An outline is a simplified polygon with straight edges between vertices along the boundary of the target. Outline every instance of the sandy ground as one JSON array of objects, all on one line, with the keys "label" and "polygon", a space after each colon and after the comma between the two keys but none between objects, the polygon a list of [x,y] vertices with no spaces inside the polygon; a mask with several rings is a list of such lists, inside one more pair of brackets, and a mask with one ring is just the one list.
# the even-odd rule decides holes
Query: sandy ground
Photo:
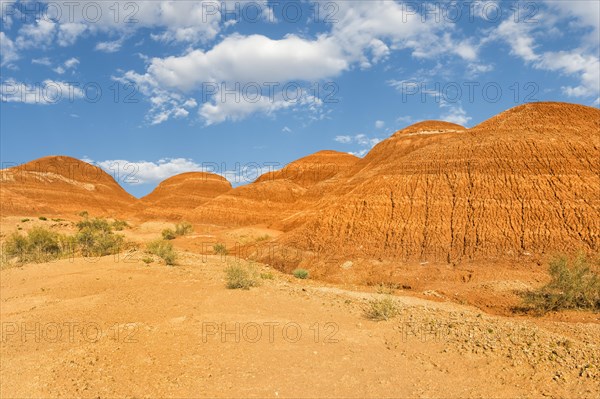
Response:
[{"label": "sandy ground", "polygon": [[[159,262],[144,265],[142,251],[94,259],[78,258],[4,269],[0,274],[1,353],[0,362],[0,397],[7,397],[416,397],[447,398],[492,397],[496,398],[539,397],[599,398],[600,324],[598,314],[578,312],[574,315],[539,318],[493,314],[472,306],[434,295],[430,300],[400,289],[393,297],[402,312],[389,321],[374,322],[364,317],[364,307],[372,299],[380,296],[372,288],[295,279],[262,265],[257,266],[275,277],[248,291],[226,289],[224,270],[228,261],[219,256],[195,254],[193,237],[173,241],[180,251],[178,265],[170,268]],[[124,233],[139,240],[153,239],[164,224],[139,226]],[[254,237],[256,231],[232,231],[225,233],[215,230],[213,239]],[[488,289],[504,290],[515,281],[505,281]]]}]

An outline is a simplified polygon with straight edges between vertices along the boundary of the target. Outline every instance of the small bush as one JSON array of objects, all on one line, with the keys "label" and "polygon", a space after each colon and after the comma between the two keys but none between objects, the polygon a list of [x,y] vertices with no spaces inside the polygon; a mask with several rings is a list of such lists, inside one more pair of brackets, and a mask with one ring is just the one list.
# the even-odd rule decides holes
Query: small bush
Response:
[{"label": "small bush", "polygon": [[112,228],[116,231],[121,231],[129,227],[129,225],[126,221],[117,219],[112,222]]},{"label": "small bush", "polygon": [[226,274],[226,279],[227,283],[226,285],[228,289],[243,289],[247,290],[251,288],[259,285],[259,281],[257,277],[257,273],[254,268],[250,267],[245,267],[239,264],[229,265],[225,270]]},{"label": "small bush", "polygon": [[176,224],[175,229],[175,234],[178,236],[184,236],[192,232],[193,231],[193,227],[190,223],[186,222],[184,222]]},{"label": "small bush", "polygon": [[213,247],[214,254],[226,255],[228,254],[228,250],[227,250],[225,245],[221,243],[216,243],[218,244],[214,244]]},{"label": "small bush", "polygon": [[364,312],[366,317],[372,320],[380,321],[384,320],[388,320],[398,315],[399,311],[398,305],[396,303],[391,297],[386,297],[382,299],[374,299],[370,301]]},{"label": "small bush", "polygon": [[381,283],[377,285],[377,293],[380,294],[393,294],[395,290],[392,284]]},{"label": "small bush", "polygon": [[164,229],[161,234],[162,234],[163,241],[164,240],[172,240],[176,238],[176,236],[175,232],[171,229]]},{"label": "small bush", "polygon": [[147,252],[154,255],[158,256],[164,260],[167,265],[171,266],[175,264],[176,254],[171,243],[161,240],[156,240],[147,244]]},{"label": "small bush", "polygon": [[269,272],[265,272],[267,273],[260,273],[260,278],[264,280],[273,280],[274,278],[274,277],[273,273]]},{"label": "small bush", "polygon": [[110,223],[104,219],[94,218],[96,219],[86,219],[79,222],[76,225],[79,230],[75,237],[77,243],[83,256],[104,256],[118,253],[123,245],[123,237],[112,232],[112,227]]},{"label": "small bush", "polygon": [[20,220],[22,221],[20,222],[24,223],[30,221],[30,219],[29,218],[25,218]]},{"label": "small bush", "polygon": [[525,302],[531,309],[541,312],[555,311],[565,309],[585,309],[600,310],[600,276],[598,271],[600,266],[600,259],[594,262],[584,255],[580,255],[573,258],[562,256],[554,258],[549,265],[549,272],[551,276],[551,281],[539,290],[525,294]]},{"label": "small bush", "polygon": [[309,273],[307,270],[298,268],[299,269],[296,269],[292,272],[293,276],[299,279],[308,279],[309,277]]},{"label": "small bush", "polygon": [[22,263],[29,262],[44,262],[60,258],[72,249],[72,241],[67,237],[40,227],[34,227],[24,236],[18,233],[13,233],[4,244],[4,251],[7,256],[12,257],[16,257],[18,261]]},{"label": "small bush", "polygon": [[40,215],[39,220],[43,221],[47,221],[47,217],[41,216]]},{"label": "small bush", "polygon": [[256,238],[256,242],[260,242],[269,240],[271,237],[270,235],[266,234],[261,236],[260,236]]},{"label": "small bush", "polygon": [[89,213],[86,211],[81,211],[79,214],[79,216],[83,218],[87,218],[89,217]]},{"label": "small bush", "polygon": [[146,264],[148,265],[149,264],[153,262],[153,259],[150,257],[145,257],[141,259],[143,260],[142,261]]}]

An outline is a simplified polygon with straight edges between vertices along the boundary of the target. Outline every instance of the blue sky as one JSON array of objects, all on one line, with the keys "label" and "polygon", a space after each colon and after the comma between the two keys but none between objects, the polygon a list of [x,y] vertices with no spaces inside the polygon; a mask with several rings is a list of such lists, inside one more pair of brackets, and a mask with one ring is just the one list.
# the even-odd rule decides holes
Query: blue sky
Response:
[{"label": "blue sky", "polygon": [[1,158],[4,167],[49,155],[67,155],[96,163],[108,171],[131,193],[141,197],[168,176],[192,170],[210,170],[227,176],[235,185],[247,183],[262,173],[319,150],[331,149],[364,155],[373,145],[405,126],[426,119],[440,119],[472,126],[510,107],[529,101],[568,101],[597,107],[600,102],[600,6],[598,1],[476,2],[325,1],[233,1],[61,2],[2,2],[0,93]]}]

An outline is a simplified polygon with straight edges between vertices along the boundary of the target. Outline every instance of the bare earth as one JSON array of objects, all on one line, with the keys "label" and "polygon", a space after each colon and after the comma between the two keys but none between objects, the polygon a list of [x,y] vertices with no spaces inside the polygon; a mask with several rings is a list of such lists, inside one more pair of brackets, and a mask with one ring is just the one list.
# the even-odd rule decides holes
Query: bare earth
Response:
[{"label": "bare earth", "polygon": [[[92,260],[79,258],[5,269],[1,274],[2,354],[0,368],[2,397],[470,397],[557,397],[598,398],[600,338],[600,321],[595,313],[580,313],[566,323],[554,317],[537,318],[495,315],[434,296],[435,301],[402,294],[393,297],[401,306],[400,316],[380,323],[366,319],[362,311],[369,300],[378,296],[372,288],[300,280],[268,269],[276,277],[249,291],[225,289],[224,271],[227,259],[184,251],[185,241],[174,240],[180,251],[178,265],[170,268],[158,262],[147,265],[141,261],[142,251]],[[128,234],[141,238],[149,227],[145,225]]]}]

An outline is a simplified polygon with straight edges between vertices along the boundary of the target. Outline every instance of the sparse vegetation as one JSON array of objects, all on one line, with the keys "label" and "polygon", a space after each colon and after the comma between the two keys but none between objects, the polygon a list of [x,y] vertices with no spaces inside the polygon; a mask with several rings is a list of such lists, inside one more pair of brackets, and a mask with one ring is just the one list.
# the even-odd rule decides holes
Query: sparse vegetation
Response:
[{"label": "sparse vegetation", "polygon": [[81,211],[79,214],[79,216],[83,218],[87,218],[89,217],[89,213],[86,211]]},{"label": "sparse vegetation", "polygon": [[43,216],[39,216],[39,220],[43,221],[47,221],[47,217]]},{"label": "sparse vegetation", "polygon": [[225,269],[226,275],[226,279],[227,283],[226,285],[228,289],[243,289],[247,290],[260,284],[258,277],[258,274],[254,268],[250,266],[243,266],[238,263],[236,263],[229,266]]},{"label": "sparse vegetation", "polygon": [[29,218],[25,218],[20,220],[22,221],[20,222],[24,223],[30,221],[30,219]]},{"label": "sparse vegetation", "polygon": [[193,230],[193,226],[188,222],[183,222],[175,225],[175,234],[178,236],[184,236],[192,232]]},{"label": "sparse vegetation", "polygon": [[214,254],[223,255],[227,255],[228,253],[228,251],[225,245],[221,243],[216,243],[218,244],[214,244],[213,247]]},{"label": "sparse vegetation", "polygon": [[176,236],[175,232],[171,229],[164,229],[161,234],[162,234],[163,241],[164,240],[172,240],[176,238]]},{"label": "sparse vegetation", "polygon": [[309,277],[309,272],[305,269],[297,268],[299,269],[296,269],[292,272],[293,276],[299,279],[308,279]]},{"label": "sparse vegetation", "polygon": [[261,236],[260,236],[256,238],[256,242],[260,242],[269,240],[271,237],[270,235],[266,234]]},{"label": "sparse vegetation", "polygon": [[167,265],[171,266],[175,264],[176,254],[171,243],[159,239],[151,242],[147,246],[147,252],[154,255],[158,256],[164,260]]},{"label": "sparse vegetation", "polygon": [[78,232],[75,237],[83,256],[103,256],[118,253],[123,245],[123,237],[113,233],[111,224],[107,220],[98,218],[92,219],[85,219],[77,223]]},{"label": "sparse vegetation", "polygon": [[274,278],[274,277],[273,273],[269,272],[262,272],[264,273],[260,273],[260,278],[264,280],[273,280]]},{"label": "sparse vegetation", "polygon": [[399,311],[398,305],[396,303],[391,297],[387,296],[381,299],[372,299],[368,304],[364,311],[366,317],[372,320],[379,321],[388,320],[398,315]]},{"label": "sparse vegetation", "polygon": [[376,288],[378,294],[393,294],[395,290],[392,284],[381,283],[377,285]]},{"label": "sparse vegetation", "polygon": [[129,227],[129,223],[128,225],[127,221],[117,219],[112,222],[112,228],[116,231],[121,231]]},{"label": "sparse vegetation", "polygon": [[35,227],[24,236],[18,233],[13,233],[4,244],[4,252],[7,257],[16,257],[19,263],[36,262],[43,262],[58,259],[71,252],[74,242],[72,237],[65,236],[41,227]]},{"label": "sparse vegetation", "polygon": [[150,257],[145,257],[141,259],[143,260],[142,261],[146,264],[148,265],[149,264],[153,262],[153,259]]},{"label": "sparse vegetation", "polygon": [[566,309],[583,309],[600,310],[600,259],[593,260],[582,254],[571,258],[564,256],[555,257],[549,264],[549,272],[551,276],[551,281],[539,290],[525,294],[525,303],[531,309],[538,312],[545,312]]}]

